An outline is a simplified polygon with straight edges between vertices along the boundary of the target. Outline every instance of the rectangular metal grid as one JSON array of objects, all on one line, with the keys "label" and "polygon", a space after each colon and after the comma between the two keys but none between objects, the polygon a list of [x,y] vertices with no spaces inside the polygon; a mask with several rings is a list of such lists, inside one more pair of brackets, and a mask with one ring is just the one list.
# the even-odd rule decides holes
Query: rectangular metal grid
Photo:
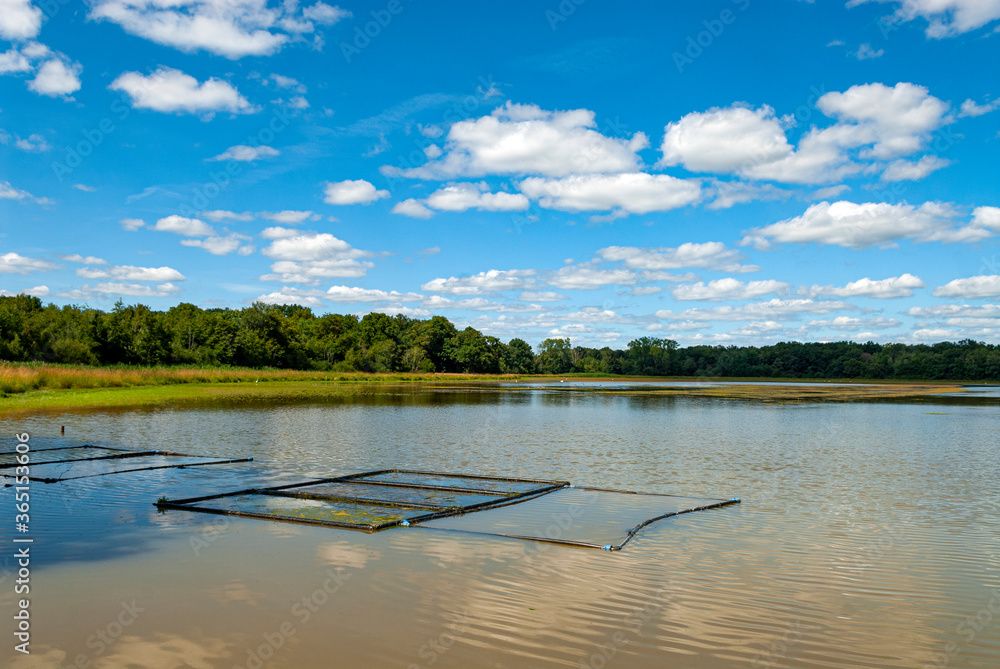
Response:
[{"label": "rectangular metal grid", "polygon": [[372,532],[400,525],[407,525],[523,501],[569,486],[569,482],[457,474],[397,469],[388,469],[267,488],[256,488],[179,500],[159,500],[156,507],[353,529]]}]

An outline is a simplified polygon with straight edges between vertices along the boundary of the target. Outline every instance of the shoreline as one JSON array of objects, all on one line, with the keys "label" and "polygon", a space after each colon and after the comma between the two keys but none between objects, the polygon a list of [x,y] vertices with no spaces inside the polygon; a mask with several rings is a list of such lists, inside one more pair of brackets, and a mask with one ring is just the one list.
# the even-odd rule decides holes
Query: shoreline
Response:
[{"label": "shoreline", "polygon": [[[979,397],[964,390],[983,384],[954,381],[907,381],[823,379],[751,379],[721,378],[542,375],[381,374],[231,370],[174,370],[174,374],[160,370],[115,370],[121,373],[147,377],[116,385],[58,388],[46,387],[0,396],[0,415],[15,415],[33,412],[184,408],[215,406],[232,408],[267,403],[339,402],[353,398],[407,395],[419,390],[521,392],[533,389],[529,384],[547,383],[546,392],[598,394],[637,397],[692,398],[752,401],[785,404],[836,402],[874,402],[891,401],[974,404],[1000,404],[1000,397]],[[611,381],[627,383],[631,386],[605,387],[587,385]],[[204,375],[222,377],[218,380],[202,380]],[[561,381],[573,382],[571,386],[557,386]]]}]

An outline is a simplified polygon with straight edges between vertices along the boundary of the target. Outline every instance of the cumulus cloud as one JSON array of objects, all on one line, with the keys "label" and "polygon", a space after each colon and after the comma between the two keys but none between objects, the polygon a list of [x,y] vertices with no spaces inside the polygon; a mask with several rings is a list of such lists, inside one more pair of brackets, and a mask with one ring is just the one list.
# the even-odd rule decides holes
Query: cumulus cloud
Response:
[{"label": "cumulus cloud", "polygon": [[178,215],[172,215],[159,219],[152,228],[159,231],[165,231],[190,237],[206,237],[215,235],[215,231],[208,225],[199,219],[183,217]]},{"label": "cumulus cloud", "polygon": [[26,139],[17,135],[12,135],[1,129],[0,130],[0,144],[8,145],[12,144],[16,148],[23,151],[31,153],[40,153],[49,151],[52,148],[43,135],[36,133],[32,133]]},{"label": "cumulus cloud", "polygon": [[42,21],[42,13],[40,9],[32,5],[31,0],[0,0],[0,38],[7,40],[24,40],[31,39],[37,36],[40,30]]},{"label": "cumulus cloud", "polygon": [[280,155],[280,151],[268,146],[258,146],[236,145],[227,149],[222,153],[214,157],[206,159],[208,161],[226,161],[230,160],[244,162],[249,162],[257,160],[261,158],[272,157]]},{"label": "cumulus cloud", "polygon": [[156,268],[131,266],[111,266],[98,268],[80,268],[75,271],[78,276],[88,279],[113,279],[123,281],[140,281],[159,282],[180,281],[185,280],[185,276],[175,269],[165,266]]},{"label": "cumulus cloud", "polygon": [[677,286],[671,292],[675,299],[685,301],[699,300],[706,301],[739,300],[751,299],[771,293],[785,293],[792,287],[789,283],[773,280],[750,281],[746,283],[730,277],[709,281]]},{"label": "cumulus cloud", "polygon": [[928,202],[918,206],[906,204],[834,202],[823,202],[811,205],[803,215],[749,231],[740,244],[766,248],[773,242],[784,243],[812,243],[836,245],[858,249],[878,246],[883,248],[895,246],[899,241],[959,243],[979,241],[992,235],[991,231],[975,223],[963,226],[954,226],[955,212],[948,206],[935,202]]},{"label": "cumulus cloud", "polygon": [[843,316],[838,316],[833,319],[827,320],[813,320],[808,322],[805,327],[810,329],[817,328],[826,328],[836,330],[865,330],[888,329],[899,327],[902,323],[895,319],[888,319],[879,317],[866,319]]},{"label": "cumulus cloud", "polygon": [[278,291],[258,296],[254,301],[275,305],[297,305],[305,307],[316,308],[323,306],[323,302],[321,298],[324,296],[322,291],[314,290],[304,290],[285,286]]},{"label": "cumulus cloud", "polygon": [[996,0],[849,0],[848,5],[850,7],[871,2],[890,3],[898,7],[890,21],[909,21],[921,18],[927,21],[926,33],[928,37],[935,38],[951,37],[977,29],[1000,19],[1000,1]]},{"label": "cumulus cloud", "polygon": [[616,210],[627,213],[644,214],[656,211],[666,211],[695,203],[701,198],[701,184],[695,179],[684,180],[667,175],[653,175],[639,172],[608,175],[581,175],[558,179],[551,179],[534,177],[523,180],[519,186],[522,192],[533,199],[538,199],[541,207],[571,212]]},{"label": "cumulus cloud", "polygon": [[35,297],[47,297],[50,293],[49,286],[41,285],[15,292],[4,289],[0,290],[0,296],[9,297],[20,295],[27,295]]},{"label": "cumulus cloud", "polygon": [[122,228],[128,231],[136,231],[141,228],[145,226],[145,222],[141,219],[131,218],[125,218],[120,220],[120,224]]},{"label": "cumulus cloud", "polygon": [[612,246],[599,249],[596,254],[607,261],[621,261],[626,268],[655,271],[688,268],[702,268],[735,273],[743,273],[760,270],[758,266],[741,264],[743,253],[729,248],[722,242],[692,243],[688,242],[675,248],[669,247],[648,248],[642,247]]},{"label": "cumulus cloud", "polygon": [[272,4],[265,0],[181,0],[174,2],[162,2],[158,0],[97,0],[92,6],[90,18],[111,21],[130,33],[160,44],[186,52],[202,50],[232,59],[248,56],[273,55],[298,34],[314,32],[315,24],[330,25],[350,15],[348,11],[320,2],[300,10],[296,2]]},{"label": "cumulus cloud", "polygon": [[970,99],[968,99],[962,103],[959,116],[964,117],[977,117],[992,112],[1000,107],[1000,99],[996,99],[991,102],[981,105]]},{"label": "cumulus cloud", "polygon": [[534,285],[535,270],[490,270],[468,277],[436,278],[420,286],[425,291],[458,295],[477,295],[488,293],[529,288]]},{"label": "cumulus cloud", "polygon": [[6,199],[15,200],[29,200],[41,205],[53,204],[48,198],[39,198],[24,190],[12,186],[9,181],[0,181],[0,200]]},{"label": "cumulus cloud", "polygon": [[388,291],[340,285],[330,286],[324,297],[335,303],[363,303],[386,302],[408,302],[421,301],[425,297],[416,292],[402,293],[396,291]]},{"label": "cumulus cloud", "polygon": [[374,264],[364,259],[373,256],[371,252],[353,248],[350,244],[327,233],[306,232],[274,239],[262,252],[266,256],[277,261],[271,265],[272,274],[262,275],[261,280],[314,284],[323,278],[340,277],[363,277]]},{"label": "cumulus cloud", "polygon": [[625,269],[603,269],[588,265],[572,265],[561,268],[546,279],[549,284],[560,289],[577,290],[592,290],[608,285],[633,286],[638,280],[636,273]]},{"label": "cumulus cloud", "polygon": [[387,198],[391,195],[388,190],[379,190],[371,183],[365,180],[347,180],[335,183],[327,182],[324,191],[324,201],[329,204],[340,205],[346,205],[359,204],[366,205],[381,199]]},{"label": "cumulus cloud", "polygon": [[884,299],[912,296],[914,289],[922,288],[926,285],[920,278],[909,273],[905,273],[900,276],[879,280],[872,280],[866,277],[849,283],[842,287],[814,285],[809,288],[802,288],[799,292],[810,297],[823,295],[827,296],[850,297],[866,297]]},{"label": "cumulus cloud", "polygon": [[34,78],[28,82],[28,88],[33,92],[51,97],[67,96],[81,88],[79,76],[83,67],[76,63],[65,62],[57,57],[44,62],[38,69]]},{"label": "cumulus cloud", "polygon": [[951,297],[969,299],[976,299],[1000,296],[1000,275],[982,275],[967,278],[957,279],[937,288],[933,292],[934,297]]},{"label": "cumulus cloud", "polygon": [[735,174],[745,178],[808,184],[828,183],[862,171],[878,160],[890,160],[914,153],[925,146],[934,130],[951,121],[948,104],[931,95],[925,87],[901,81],[892,87],[877,83],[854,86],[843,92],[829,92],[818,98],[816,105],[819,110],[836,121],[832,126],[807,130],[795,147],[787,140],[786,129],[794,121],[777,117],[773,109],[766,105],[754,110],[742,104],[691,113],[666,126],[659,166],[681,165],[690,171]]},{"label": "cumulus cloud", "polygon": [[458,183],[448,185],[439,189],[427,197],[423,202],[426,206],[439,211],[462,212],[472,209],[491,211],[521,211],[527,209],[530,203],[525,195],[502,192],[490,193],[486,184]]},{"label": "cumulus cloud", "polygon": [[433,216],[434,212],[417,199],[409,198],[398,203],[392,208],[391,213],[395,214],[404,215],[413,218],[427,219]]},{"label": "cumulus cloud", "polygon": [[83,256],[79,254],[71,254],[69,255],[60,255],[61,259],[70,262],[92,265],[106,265],[107,261],[101,258],[93,256]]},{"label": "cumulus cloud", "polygon": [[291,210],[287,210],[279,212],[262,212],[262,216],[266,219],[287,225],[296,225],[308,220],[317,218],[316,214],[310,210],[303,211]]},{"label": "cumulus cloud", "polygon": [[25,275],[37,272],[47,272],[57,269],[58,265],[49,261],[22,256],[13,252],[0,255],[0,273]]},{"label": "cumulus cloud", "polygon": [[252,113],[258,110],[230,84],[219,79],[212,78],[200,83],[193,77],[178,70],[161,66],[151,75],[145,76],[137,72],[126,72],[114,80],[108,88],[126,93],[131,100],[133,107],[168,113],[184,113],[199,114],[226,111],[234,113]]},{"label": "cumulus cloud", "polygon": [[973,212],[972,224],[977,227],[990,229],[1000,233],[1000,207],[986,206],[976,208]]},{"label": "cumulus cloud", "polygon": [[881,180],[891,182],[907,180],[921,180],[933,172],[948,166],[952,161],[931,155],[925,155],[915,162],[902,159],[892,162],[881,175]]},{"label": "cumulus cloud", "polygon": [[211,210],[200,212],[200,215],[207,219],[217,223],[226,220],[234,220],[244,222],[250,221],[254,219],[254,215],[249,212],[245,212],[239,213],[226,210]]},{"label": "cumulus cloud", "polygon": [[770,301],[736,306],[729,305],[709,308],[695,308],[676,313],[669,310],[660,310],[655,313],[656,318],[700,321],[704,320],[733,321],[744,321],[767,320],[780,321],[795,320],[804,314],[816,313],[822,314],[854,308],[850,304],[842,301],[815,301],[811,299],[776,299]]},{"label": "cumulus cloud", "polygon": [[184,246],[200,248],[214,255],[227,255],[235,251],[239,251],[240,255],[248,255],[254,251],[254,247],[242,244],[250,239],[250,237],[236,233],[232,233],[226,236],[213,236],[202,239],[185,239],[180,242]]},{"label": "cumulus cloud", "polygon": [[519,105],[508,102],[487,116],[461,121],[451,126],[446,137],[444,155],[419,167],[401,170],[388,166],[383,167],[383,173],[414,178],[448,179],[496,174],[510,175],[533,174],[555,177],[583,174],[634,172],[641,165],[636,151],[648,147],[648,138],[641,132],[627,139],[607,137],[597,131],[594,111],[583,109],[564,111],[547,111],[533,105]]}]

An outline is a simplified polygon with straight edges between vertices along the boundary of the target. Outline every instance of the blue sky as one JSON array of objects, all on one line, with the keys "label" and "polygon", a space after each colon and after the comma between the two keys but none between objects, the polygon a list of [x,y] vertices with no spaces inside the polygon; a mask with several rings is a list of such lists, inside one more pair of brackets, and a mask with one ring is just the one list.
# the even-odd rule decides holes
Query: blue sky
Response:
[{"label": "blue sky", "polygon": [[671,337],[686,345],[848,340],[931,342],[968,338],[1000,342],[1000,170],[1000,0],[717,1],[628,5],[594,0],[551,2],[429,3],[404,0],[341,4],[255,0],[0,0],[0,287],[5,295],[26,292],[51,302],[109,308],[119,299],[163,310],[181,302],[236,309],[257,301],[306,304],[317,312],[440,315],[503,339],[568,337],[576,344],[622,347],[638,336]]}]

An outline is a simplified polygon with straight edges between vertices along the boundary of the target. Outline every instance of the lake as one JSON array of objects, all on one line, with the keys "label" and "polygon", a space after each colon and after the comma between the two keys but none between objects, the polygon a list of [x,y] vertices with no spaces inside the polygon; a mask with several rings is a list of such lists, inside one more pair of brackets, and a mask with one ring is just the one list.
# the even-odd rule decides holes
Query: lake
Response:
[{"label": "lake", "polygon": [[[9,621],[5,623],[0,659],[4,667],[182,668],[443,667],[1000,667],[1000,405],[933,402],[791,404],[525,388],[435,389],[407,386],[375,396],[296,405],[52,413],[0,419],[8,451],[15,432],[30,432],[34,448],[82,444],[176,451],[229,458],[254,457],[253,463],[135,473],[32,486],[31,656],[14,653]],[[152,503],[161,495],[174,498],[391,467],[572,481],[576,485],[743,500],[739,505],[688,514],[646,526],[620,553],[567,547],[424,527],[394,528],[376,534],[170,510],[159,513]],[[13,492],[3,488],[2,610],[14,611]]]}]

